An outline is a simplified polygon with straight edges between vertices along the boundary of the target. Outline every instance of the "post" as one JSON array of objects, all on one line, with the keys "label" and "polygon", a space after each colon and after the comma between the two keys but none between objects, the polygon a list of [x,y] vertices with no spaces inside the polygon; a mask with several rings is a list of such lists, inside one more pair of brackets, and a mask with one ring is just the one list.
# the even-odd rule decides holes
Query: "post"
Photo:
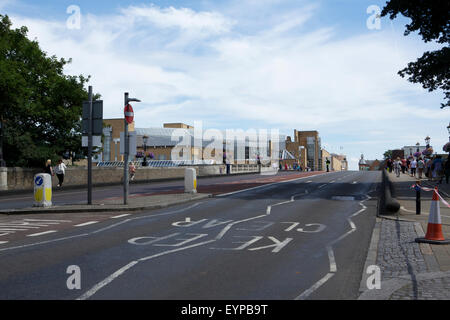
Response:
[{"label": "post", "polygon": [[[124,138],[125,142],[124,147],[124,204],[126,205],[127,203],[129,184],[128,166],[129,150],[129,146],[128,127],[128,123],[125,118],[125,115],[124,118]],[[129,93],[127,91],[124,95],[124,107],[127,106],[128,102]]]},{"label": "post", "polygon": [[93,140],[92,136],[93,126],[93,111],[92,98],[93,100],[92,93],[92,86],[88,86],[89,94],[89,114],[88,147],[88,205],[92,205],[92,148]]},{"label": "post", "polygon": [[0,116],[0,167],[6,167],[6,162],[4,161],[3,154],[3,146],[4,128],[4,124],[2,116]]},{"label": "post", "polygon": [[420,215],[421,213],[421,197],[420,184],[420,180],[417,180],[416,183],[416,188],[415,186],[416,192],[416,215]]}]

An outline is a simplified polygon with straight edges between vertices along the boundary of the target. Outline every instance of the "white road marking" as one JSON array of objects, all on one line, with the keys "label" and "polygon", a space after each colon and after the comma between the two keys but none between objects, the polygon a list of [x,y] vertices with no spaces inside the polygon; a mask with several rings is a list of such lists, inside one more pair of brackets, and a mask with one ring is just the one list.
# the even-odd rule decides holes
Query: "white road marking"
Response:
[{"label": "white road marking", "polygon": [[307,298],[309,296],[316,290],[326,282],[333,276],[336,274],[334,273],[327,273],[323,278],[318,281],[311,287],[295,298],[294,300],[303,300]]},{"label": "white road marking", "polygon": [[321,185],[318,187],[319,189],[326,186],[328,184],[325,184]]},{"label": "white road marking", "polygon": [[334,253],[332,247],[328,246],[327,245],[327,249],[330,265],[330,272],[337,272],[337,266],[335,260]]},{"label": "white road marking", "polygon": [[44,232],[38,233],[27,235],[28,237],[32,237],[39,236],[52,233],[57,232],[56,230],[48,230],[50,231],[46,231]]},{"label": "white road marking", "polygon": [[357,184],[357,181],[353,181],[352,184]]},{"label": "white road marking", "polygon": [[8,243],[8,241],[0,241],[0,245],[3,244]]},{"label": "white road marking", "polygon": [[353,214],[347,219],[352,229],[328,244],[327,247],[328,256],[330,264],[330,272],[326,274],[323,278],[318,281],[312,286],[294,299],[297,300],[303,300],[307,298],[316,290],[330,279],[337,271],[337,266],[335,260],[334,253],[332,249],[332,245],[341,240],[356,230],[356,226],[350,218],[354,217],[359,214],[365,211],[368,208],[362,203],[372,198],[366,194],[366,199],[359,202],[359,203],[363,208]]},{"label": "white road marking", "polygon": [[[280,181],[259,186],[246,189],[236,191],[228,193],[216,195],[215,197],[223,197],[234,194],[248,191],[256,189],[270,186],[283,183],[291,182],[308,178],[311,178],[311,176],[307,176],[309,177],[303,177]],[[313,176],[313,177],[317,177],[325,174],[327,173],[321,173],[323,174],[318,174]]]},{"label": "white road marking", "polygon": [[75,227],[79,227],[93,224],[100,222],[98,221],[91,221],[87,222],[75,225]]},{"label": "white road marking", "polygon": [[127,216],[131,215],[129,214],[124,214],[120,215],[111,217],[111,219],[115,219]]},{"label": "white road marking", "polygon": [[176,252],[207,244],[216,241],[214,240],[210,240],[188,246],[171,250],[166,251],[150,256],[138,259],[129,263],[115,272],[105,279],[93,287],[76,300],[84,300],[88,299],[96,293],[96,292],[110,283],[115,279],[140,262],[145,261],[165,255]]}]

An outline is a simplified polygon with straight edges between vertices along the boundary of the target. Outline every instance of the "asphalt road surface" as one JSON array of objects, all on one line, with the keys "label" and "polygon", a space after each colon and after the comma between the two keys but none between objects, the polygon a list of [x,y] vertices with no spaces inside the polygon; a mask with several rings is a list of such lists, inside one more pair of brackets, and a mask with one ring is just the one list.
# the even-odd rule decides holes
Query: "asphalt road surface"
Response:
[{"label": "asphalt road surface", "polygon": [[[324,174],[271,184],[165,209],[111,217],[95,223],[84,222],[78,226],[42,235],[17,239],[0,246],[0,299],[162,299],[166,300],[255,299],[356,299],[375,219],[380,172],[353,172],[349,171]],[[50,225],[54,216],[32,217]],[[72,218],[61,214],[59,220]],[[82,288],[75,287],[78,280]]]}]

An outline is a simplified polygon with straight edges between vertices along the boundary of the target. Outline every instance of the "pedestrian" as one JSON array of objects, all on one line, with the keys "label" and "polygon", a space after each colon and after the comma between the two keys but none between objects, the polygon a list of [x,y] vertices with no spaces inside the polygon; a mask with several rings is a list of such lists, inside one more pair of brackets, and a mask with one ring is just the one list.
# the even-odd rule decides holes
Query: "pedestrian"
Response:
[{"label": "pedestrian", "polygon": [[399,157],[398,156],[395,162],[394,160],[394,168],[396,176],[398,177],[400,176],[400,172],[402,167],[402,163]]},{"label": "pedestrian", "polygon": [[425,164],[421,157],[420,157],[417,163],[417,164],[419,179],[422,179],[422,175],[424,170]]},{"label": "pedestrian", "polygon": [[446,182],[446,184],[449,184],[450,170],[450,156],[449,156],[446,161],[444,165],[444,171]]},{"label": "pedestrian", "polygon": [[432,181],[432,168],[431,170],[432,160],[430,158],[426,158],[425,161],[425,176],[429,179],[427,180]]},{"label": "pedestrian", "polygon": [[54,170],[58,179],[59,183],[58,182],[58,187],[61,187],[63,183],[65,174],[65,169],[67,168],[62,159],[61,158],[58,162],[58,163]]},{"label": "pedestrian", "polygon": [[288,166],[286,162],[284,166],[285,166],[285,171],[289,170],[288,169]]},{"label": "pedestrian", "polygon": [[393,159],[389,158],[387,160],[387,169],[390,174],[392,171],[392,163],[393,165],[392,160]]},{"label": "pedestrian", "polygon": [[46,161],[45,170],[44,168],[44,173],[51,174],[49,175],[54,176],[53,167],[52,169],[51,163],[51,159],[49,159]]},{"label": "pedestrian", "polygon": [[439,184],[442,183],[444,170],[443,166],[442,157],[439,155],[437,155],[433,161],[432,168],[432,178],[437,180]]},{"label": "pedestrian", "polygon": [[406,160],[406,171],[410,174],[411,173],[410,168],[410,164],[411,162],[409,158]]},{"label": "pedestrian", "polygon": [[129,167],[129,173],[130,179],[128,180],[132,180],[130,181],[134,180],[134,179],[136,168],[133,162],[130,162]]},{"label": "pedestrian", "polygon": [[405,174],[406,166],[406,159],[402,158],[401,161],[401,170],[403,174]]},{"label": "pedestrian", "polygon": [[411,177],[415,177],[416,175],[417,161],[414,159],[412,159],[411,163],[410,161]]}]

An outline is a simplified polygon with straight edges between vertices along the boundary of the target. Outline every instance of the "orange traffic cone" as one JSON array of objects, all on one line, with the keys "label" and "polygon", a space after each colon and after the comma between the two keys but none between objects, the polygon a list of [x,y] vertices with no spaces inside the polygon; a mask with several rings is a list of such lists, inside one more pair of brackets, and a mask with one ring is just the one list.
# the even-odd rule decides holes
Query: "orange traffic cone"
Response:
[{"label": "orange traffic cone", "polygon": [[450,240],[445,240],[442,230],[442,225],[440,213],[439,198],[438,191],[437,187],[433,190],[433,195],[430,210],[427,228],[427,232],[425,238],[416,238],[415,241],[418,242],[428,243],[435,244],[449,244]]}]

